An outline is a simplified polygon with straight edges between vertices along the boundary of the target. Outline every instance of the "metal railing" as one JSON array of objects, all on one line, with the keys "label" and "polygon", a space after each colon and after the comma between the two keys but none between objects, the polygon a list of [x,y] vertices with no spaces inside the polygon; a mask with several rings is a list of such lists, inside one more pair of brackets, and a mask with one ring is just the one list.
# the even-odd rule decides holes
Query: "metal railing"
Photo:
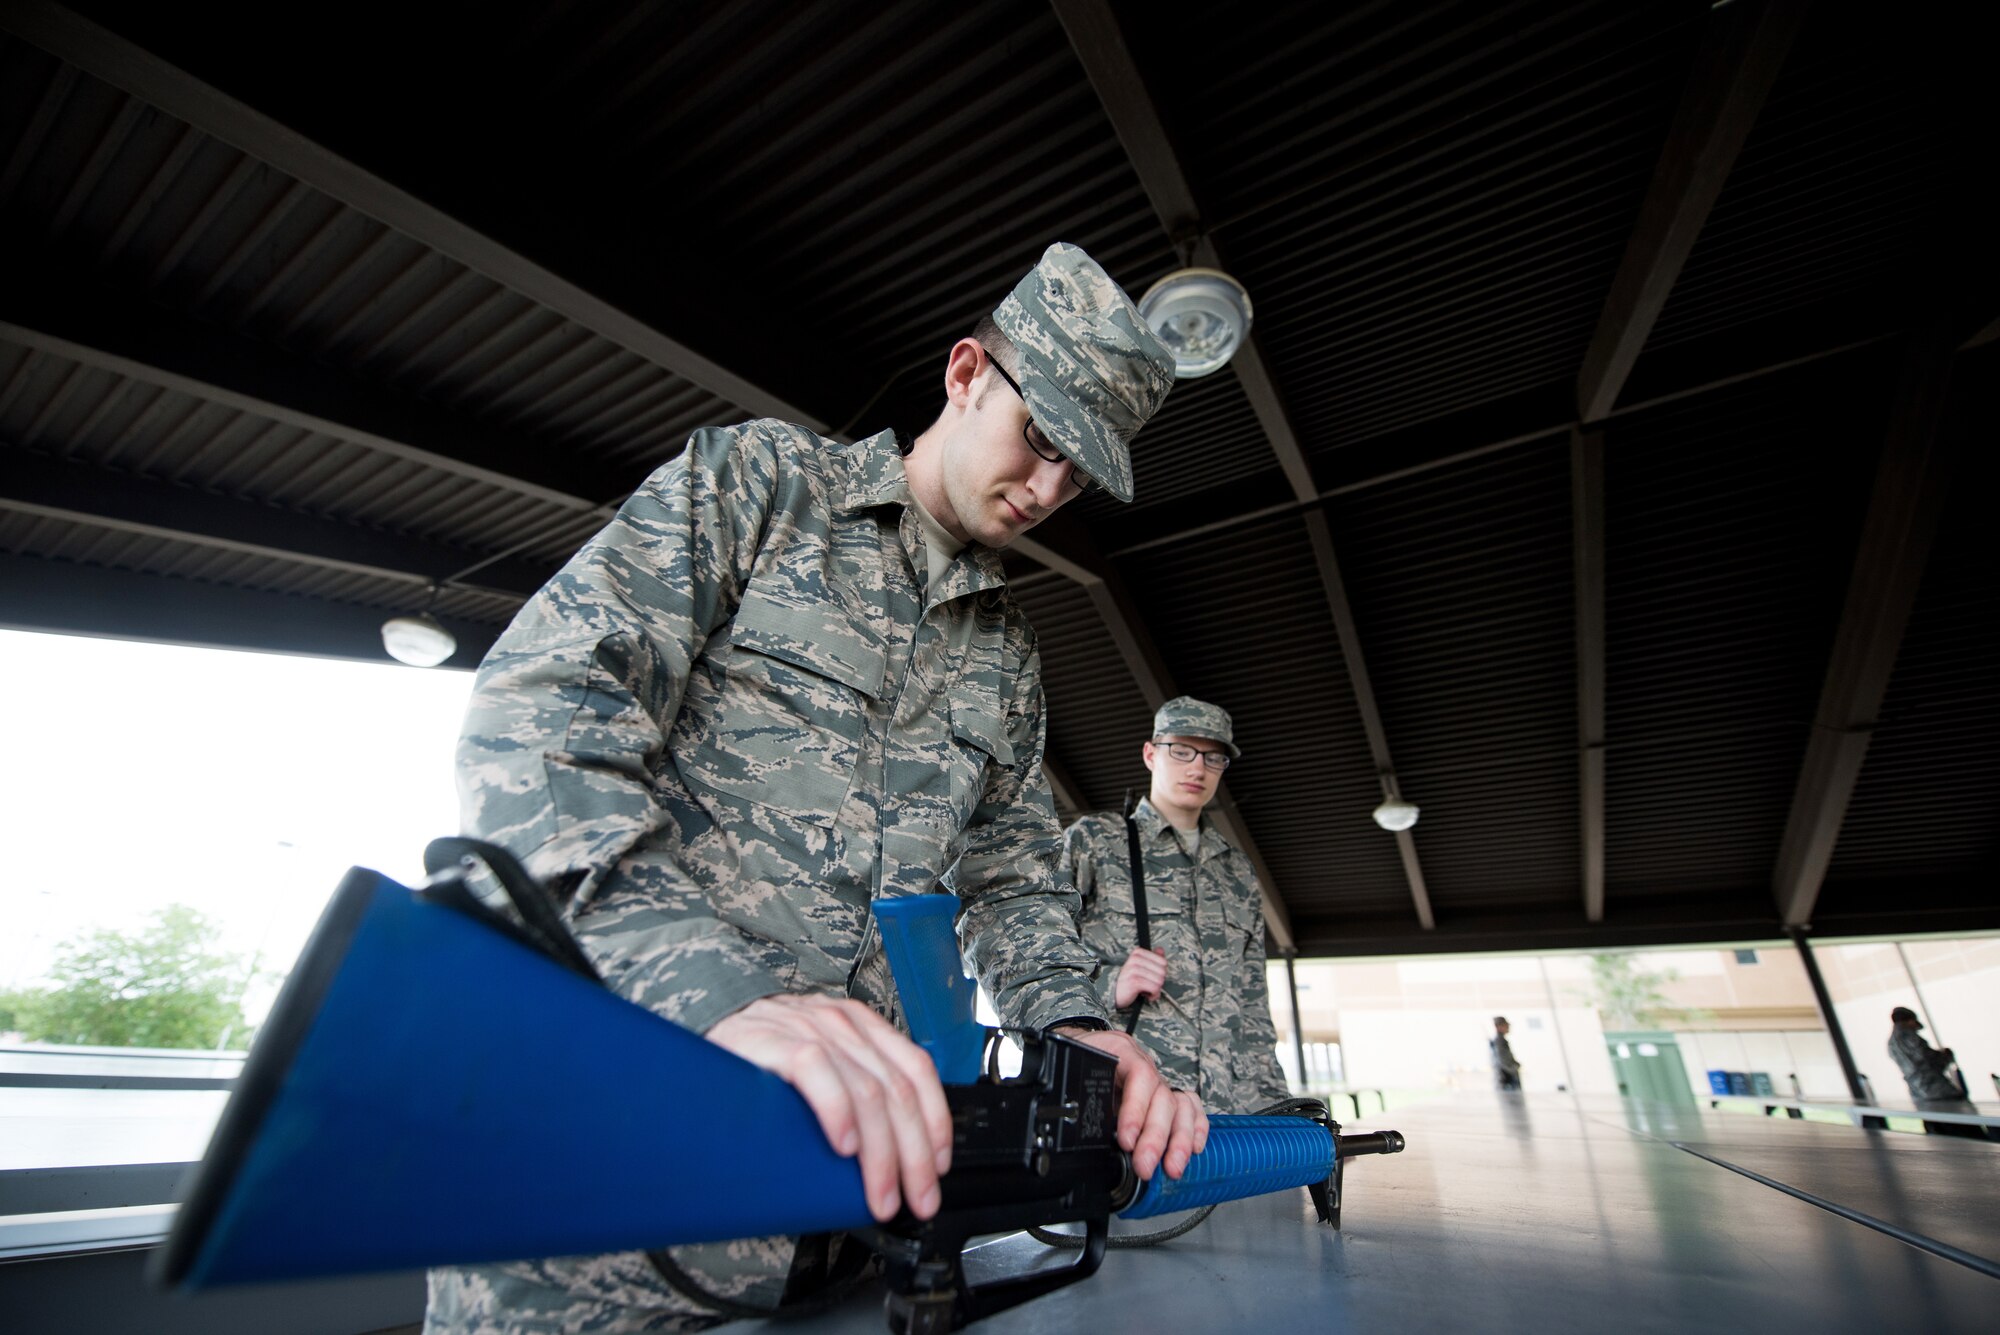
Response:
[{"label": "metal railing", "polygon": [[68,1047],[0,1046],[0,1088],[33,1088],[166,1091],[234,1089],[246,1054],[233,1052]]},{"label": "metal railing", "polygon": [[1327,1099],[1331,1108],[1333,1099],[1346,1099],[1351,1107],[1353,1119],[1358,1120],[1364,1115],[1361,1096],[1365,1094],[1372,1094],[1378,1106],[1377,1111],[1383,1113],[1387,1111],[1386,1096],[1383,1090],[1369,1087],[1350,1089],[1318,1084],[1307,1083],[1302,1091],[1303,1095]]}]

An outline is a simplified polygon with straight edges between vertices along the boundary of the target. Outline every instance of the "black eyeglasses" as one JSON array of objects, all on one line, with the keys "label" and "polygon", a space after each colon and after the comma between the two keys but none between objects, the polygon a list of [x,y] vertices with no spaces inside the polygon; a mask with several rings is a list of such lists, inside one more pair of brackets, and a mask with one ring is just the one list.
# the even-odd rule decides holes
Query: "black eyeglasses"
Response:
[{"label": "black eyeglasses", "polygon": [[1184,764],[1193,762],[1198,755],[1209,770],[1224,771],[1231,765],[1232,758],[1225,750],[1201,750],[1185,743],[1156,741],[1155,746],[1163,748],[1174,761]]},{"label": "black eyeglasses", "polygon": [[[1058,463],[1068,460],[1071,464],[1069,484],[1078,495],[1091,489],[1094,481],[1051,442],[1030,417],[1023,428],[1023,437],[1032,453],[1044,461]],[[1018,382],[988,353],[988,363],[1005,381],[1025,405],[1025,397]]]}]

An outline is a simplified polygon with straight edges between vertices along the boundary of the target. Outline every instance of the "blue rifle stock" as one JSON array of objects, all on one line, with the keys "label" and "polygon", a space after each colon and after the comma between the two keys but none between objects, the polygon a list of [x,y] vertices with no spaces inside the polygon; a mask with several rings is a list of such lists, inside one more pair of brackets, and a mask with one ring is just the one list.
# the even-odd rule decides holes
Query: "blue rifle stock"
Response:
[{"label": "blue rifle stock", "polygon": [[[937,1217],[873,1225],[855,1163],[832,1152],[804,1100],[785,1082],[603,988],[571,942],[490,911],[468,888],[469,865],[412,891],[360,868],[343,880],[266,1022],[153,1271],[158,1281],[185,1288],[545,1256],[645,1249],[774,1233],[857,1232],[886,1257],[891,1327],[915,1335],[944,1331],[1090,1275],[1101,1261],[1111,1212],[1135,1219],[1304,1184],[1311,1187],[1324,1219],[1337,1224],[1343,1158],[1401,1149],[1397,1133],[1342,1138],[1329,1117],[1213,1118],[1209,1145],[1180,1180],[1136,1181],[1115,1139],[1115,1060],[1057,1035],[1024,1034],[1022,1073],[1003,1080],[978,1070],[992,1033],[972,1020],[972,984],[960,973],[949,895],[896,900],[877,909],[910,1028],[943,1072],[955,1126],[954,1157]],[[1085,1223],[1085,1245],[1076,1264],[973,1287],[958,1261],[970,1236],[1061,1222]]]}]

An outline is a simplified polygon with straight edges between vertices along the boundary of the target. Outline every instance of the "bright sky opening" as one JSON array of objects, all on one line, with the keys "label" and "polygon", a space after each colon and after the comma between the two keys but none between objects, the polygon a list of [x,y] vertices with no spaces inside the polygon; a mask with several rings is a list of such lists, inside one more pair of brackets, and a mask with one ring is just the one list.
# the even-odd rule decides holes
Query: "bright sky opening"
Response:
[{"label": "bright sky opening", "polygon": [[[41,981],[59,943],[88,928],[139,929],[156,909],[181,902],[220,923],[225,945],[281,975],[294,961],[331,892],[349,866],[368,866],[408,884],[420,879],[423,844],[458,829],[451,756],[471,683],[470,673],[359,662],[0,631],[0,755],[0,924],[0,989]],[[276,992],[273,977],[245,993],[247,1018],[260,1021]]]}]

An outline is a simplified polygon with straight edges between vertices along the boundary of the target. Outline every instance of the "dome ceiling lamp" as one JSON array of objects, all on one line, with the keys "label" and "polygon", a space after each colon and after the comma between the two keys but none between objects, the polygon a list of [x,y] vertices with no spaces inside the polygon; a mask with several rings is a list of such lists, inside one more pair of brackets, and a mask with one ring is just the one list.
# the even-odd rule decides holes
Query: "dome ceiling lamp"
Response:
[{"label": "dome ceiling lamp", "polygon": [[1374,821],[1385,831],[1399,833],[1409,830],[1416,824],[1420,814],[1420,807],[1402,797],[1393,774],[1384,773],[1381,778],[1385,799],[1372,813]]},{"label": "dome ceiling lamp", "polygon": [[1182,267],[1151,285],[1138,304],[1142,316],[1175,356],[1175,379],[1191,379],[1206,376],[1226,365],[1247,338],[1253,317],[1252,301],[1243,285],[1220,268]]},{"label": "dome ceiling lamp", "polygon": [[382,623],[381,633],[385,651],[397,661],[413,667],[426,668],[438,666],[450,658],[457,648],[455,637],[431,614],[441,591],[440,585],[432,584],[424,608],[416,614],[393,617]]}]

